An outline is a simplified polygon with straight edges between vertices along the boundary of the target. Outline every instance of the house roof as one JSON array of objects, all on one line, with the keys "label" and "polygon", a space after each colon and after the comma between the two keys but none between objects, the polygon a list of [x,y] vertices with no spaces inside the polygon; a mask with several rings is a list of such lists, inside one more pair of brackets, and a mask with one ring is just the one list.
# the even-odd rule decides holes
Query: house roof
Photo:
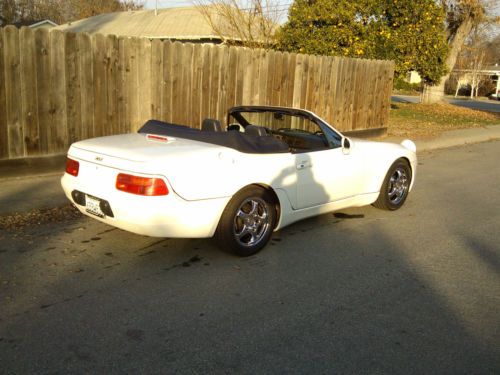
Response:
[{"label": "house roof", "polygon": [[35,21],[32,24],[28,25],[31,28],[40,27],[38,26],[47,25],[54,26],[54,27],[58,25],[58,24],[48,19],[44,19],[46,20]]},{"label": "house roof", "polygon": [[[58,25],[54,22],[48,19],[43,19],[45,20],[26,20],[18,22],[11,24],[19,28],[26,26],[31,28],[35,28],[44,25],[56,26]],[[1,16],[0,19],[1,21],[5,21],[4,20]],[[2,25],[2,22],[0,22],[0,25]]]},{"label": "house roof", "polygon": [[[221,40],[221,38],[212,28],[200,10],[195,6],[187,7],[159,9],[156,16],[154,10],[139,10],[120,12],[102,14],[73,22],[61,25],[55,28],[64,31],[109,34],[120,36],[141,37],[163,39],[191,40],[206,39]],[[223,21],[221,17],[212,13],[211,17],[219,26],[219,29],[225,30],[229,29],[220,26]],[[225,39],[236,40],[239,39],[228,31],[222,33]]]}]

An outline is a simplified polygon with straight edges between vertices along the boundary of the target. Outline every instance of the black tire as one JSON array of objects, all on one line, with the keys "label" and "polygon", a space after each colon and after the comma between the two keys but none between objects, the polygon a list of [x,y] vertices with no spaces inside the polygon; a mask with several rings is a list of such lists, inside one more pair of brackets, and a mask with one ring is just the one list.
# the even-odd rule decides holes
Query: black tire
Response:
[{"label": "black tire", "polygon": [[254,254],[261,250],[269,241],[275,226],[276,216],[275,204],[272,195],[267,191],[256,186],[251,186],[240,191],[230,200],[223,213],[216,231],[216,239],[219,245],[222,249],[233,253],[239,256],[249,256]]},{"label": "black tire", "polygon": [[412,176],[411,168],[405,159],[398,159],[393,163],[389,169],[381,187],[379,196],[373,205],[378,208],[388,210],[396,210],[403,206],[409,193],[409,188],[411,184]]}]

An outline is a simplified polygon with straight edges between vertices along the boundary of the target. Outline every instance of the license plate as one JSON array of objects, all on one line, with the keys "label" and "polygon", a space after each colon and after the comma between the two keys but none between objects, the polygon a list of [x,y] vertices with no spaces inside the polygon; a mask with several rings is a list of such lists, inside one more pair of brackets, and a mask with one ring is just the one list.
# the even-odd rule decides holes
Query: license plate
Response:
[{"label": "license plate", "polygon": [[100,207],[100,200],[96,198],[86,195],[86,212],[102,218],[106,216],[105,215],[102,211]]}]

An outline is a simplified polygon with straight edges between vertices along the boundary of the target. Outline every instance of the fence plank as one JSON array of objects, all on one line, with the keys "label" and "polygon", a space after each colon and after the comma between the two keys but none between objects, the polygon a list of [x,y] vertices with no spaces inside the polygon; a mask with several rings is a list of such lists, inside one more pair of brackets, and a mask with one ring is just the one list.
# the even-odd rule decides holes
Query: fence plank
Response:
[{"label": "fence plank", "polygon": [[220,119],[224,125],[225,122],[224,119],[228,109],[229,109],[228,98],[228,86],[232,84],[229,80],[229,49],[226,45],[218,47],[220,56],[219,59],[219,84],[217,104],[217,108],[216,119]]},{"label": "fence plank", "polygon": [[128,65],[127,76],[124,81],[127,82],[128,112],[128,123],[127,132],[134,132],[138,129],[140,121],[139,116],[139,103],[140,97],[138,88],[140,84],[139,79],[139,54],[139,40],[135,38],[128,38],[125,44],[127,53],[126,57]]},{"label": "fence plank", "polygon": [[107,104],[107,88],[106,67],[107,63],[106,48],[106,37],[101,34],[91,35],[92,44],[93,66],[94,107],[94,127],[91,136],[96,137],[106,135],[106,118],[107,112],[106,108]]},{"label": "fence plank", "polygon": [[192,107],[191,111],[192,117],[192,122],[195,124],[201,124],[202,120],[201,111],[201,98],[203,95],[202,86],[203,72],[202,45],[194,45],[193,50],[192,87],[191,99],[192,103]]},{"label": "fence plank", "polygon": [[107,99],[106,106],[106,123],[105,134],[110,135],[119,133],[118,114],[119,109],[118,106],[118,88],[121,86],[117,83],[121,79],[119,72],[119,42],[116,36],[112,35],[108,35],[105,40],[106,50],[106,64],[105,66],[106,70],[105,75],[107,83],[106,88]]},{"label": "fence plank", "polygon": [[66,91],[65,56],[65,52],[64,33],[58,30],[54,30],[50,32],[50,66],[51,88],[50,92],[51,116],[52,121],[49,142],[49,152],[54,153],[58,153],[65,152],[68,145],[67,122]]},{"label": "fence plank", "polygon": [[138,80],[136,89],[138,93],[138,114],[137,121],[132,131],[136,131],[146,121],[151,118],[151,83],[152,85],[151,76],[151,41],[147,38],[142,38],[138,40],[138,62],[137,66],[138,72]]},{"label": "fence plank", "polygon": [[151,87],[151,117],[155,119],[161,119],[161,96],[162,86],[164,85],[163,76],[163,63],[162,56],[163,46],[161,40],[156,39],[151,42]]},{"label": "fence plank", "polygon": [[[239,78],[237,75],[238,61],[238,49],[232,46],[229,50],[229,64],[227,80],[228,80],[227,99],[227,108],[232,107],[237,105],[236,96],[237,86],[237,82]],[[222,121],[227,127],[227,116],[224,114]]]},{"label": "fence plank", "polygon": [[192,89],[192,80],[193,58],[193,44],[189,43],[182,45],[181,66],[181,89],[179,93],[179,97],[181,101],[180,105],[175,110],[179,112],[179,123],[188,125],[195,128],[200,128],[202,123],[194,123],[191,113],[192,109],[192,99],[191,95]]},{"label": "fence plank", "polygon": [[9,157],[9,148],[8,127],[8,123],[6,113],[6,100],[5,83],[4,58],[4,52],[6,47],[4,41],[4,30],[0,28],[0,159],[5,159]]},{"label": "fence plank", "polygon": [[202,92],[201,99],[201,118],[210,118],[211,87],[212,83],[211,70],[211,58],[213,46],[209,44],[204,44],[201,49],[202,56],[201,58],[203,66],[201,87]]},{"label": "fence plank", "polygon": [[9,155],[12,158],[26,156],[24,144],[24,137],[22,125],[22,110],[20,98],[21,96],[21,79],[20,62],[19,39],[19,34],[18,29],[12,26],[7,26],[4,30],[4,36],[5,54],[4,59],[6,103],[6,116],[8,125]]},{"label": "fence plank", "polygon": [[20,51],[21,101],[20,105],[22,110],[21,117],[21,122],[23,127],[24,141],[24,147],[26,156],[37,156],[40,152],[38,120],[38,111],[36,90],[36,57],[35,42],[33,30],[24,26],[19,32],[19,42],[22,47]]},{"label": "fence plank", "polygon": [[172,122],[172,97],[173,77],[172,73],[173,55],[173,44],[169,41],[164,41],[162,54],[163,58],[163,83],[161,93],[161,119],[168,122]]},{"label": "fence plank", "polygon": [[183,47],[182,43],[178,42],[174,42],[172,46],[171,52],[172,64],[171,74],[172,84],[172,107],[171,109],[172,113],[171,118],[172,118],[171,122],[176,123],[181,123],[182,121],[183,115],[179,109],[183,107],[182,98],[182,51]]},{"label": "fence plank", "polygon": [[252,72],[252,50],[245,48],[241,51],[241,55],[239,61],[239,71],[241,83],[241,99],[240,103],[243,105],[247,105],[251,104]]},{"label": "fence plank", "polygon": [[124,37],[118,37],[117,43],[118,47],[118,52],[116,74],[116,87],[117,95],[116,99],[117,101],[117,132],[120,134],[129,132],[125,127],[126,120],[127,114],[126,116],[125,99],[126,94],[125,73],[125,56]]},{"label": "fence plank", "polygon": [[40,153],[44,155],[49,153],[49,132],[51,128],[51,124],[52,118],[51,114],[50,95],[51,80],[50,71],[50,42],[49,31],[46,29],[37,29],[34,33],[36,52],[36,84],[37,108],[39,128],[39,141]]},{"label": "fence plank", "polygon": [[5,49],[4,36],[3,38],[4,31],[0,27],[0,159],[7,159],[9,156],[9,134],[7,126],[7,113],[5,91],[5,82],[4,59],[4,53]]},{"label": "fence plank", "polygon": [[67,111],[68,137],[68,142],[71,143],[81,139],[81,131],[82,127],[81,120],[81,87],[79,63],[78,62],[78,57],[80,53],[77,38],[77,34],[73,33],[65,33],[65,52],[66,56],[65,60],[66,78],[66,89],[67,95],[66,99]]},{"label": "fence plank", "polygon": [[94,63],[92,51],[92,42],[90,36],[85,33],[77,33],[78,55],[78,67],[80,78],[80,96],[81,100],[80,104],[81,120],[80,135],[80,139],[86,139],[93,136],[94,122],[94,90],[93,67]]}]

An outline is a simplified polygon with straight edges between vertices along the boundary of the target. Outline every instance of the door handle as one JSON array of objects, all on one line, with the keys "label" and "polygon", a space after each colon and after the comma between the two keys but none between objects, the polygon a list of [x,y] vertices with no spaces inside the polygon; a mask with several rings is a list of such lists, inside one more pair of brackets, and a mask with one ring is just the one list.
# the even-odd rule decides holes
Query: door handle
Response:
[{"label": "door handle", "polygon": [[296,166],[296,167],[298,170],[307,168],[311,166],[311,165],[310,161],[306,160],[304,161],[300,161]]}]

